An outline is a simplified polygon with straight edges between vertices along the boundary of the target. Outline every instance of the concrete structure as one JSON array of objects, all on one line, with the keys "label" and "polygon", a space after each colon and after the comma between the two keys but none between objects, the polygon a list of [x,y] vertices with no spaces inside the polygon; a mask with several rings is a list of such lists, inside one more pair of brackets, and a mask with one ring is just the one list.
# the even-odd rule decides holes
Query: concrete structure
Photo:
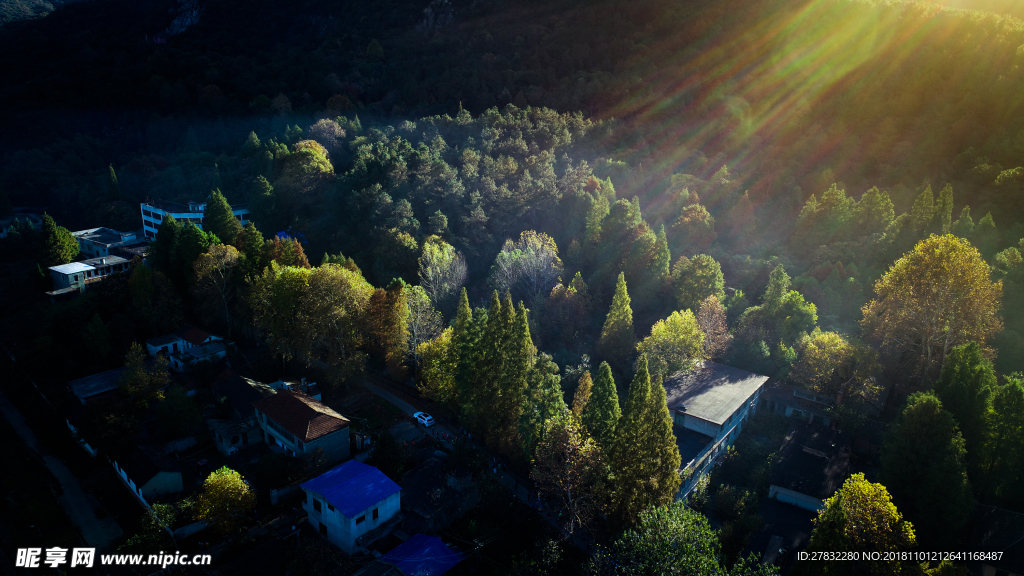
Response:
[{"label": "concrete structure", "polygon": [[[186,204],[159,200],[141,203],[140,207],[143,224],[143,232],[146,238],[155,238],[158,229],[164,218],[169,215],[174,217],[179,223],[184,224],[191,222],[202,228],[202,223],[206,202],[190,202]],[[243,226],[248,223],[249,210],[243,203],[233,207],[233,213]]]},{"label": "concrete structure", "polygon": [[185,322],[176,332],[148,339],[146,344],[149,354],[154,356],[160,352],[168,357],[170,368],[178,372],[185,372],[192,366],[201,361],[215,361],[225,356],[227,351],[227,345],[221,337],[212,335],[205,331]]},{"label": "concrete structure", "polygon": [[49,268],[53,282],[53,292],[59,292],[63,290],[72,289],[84,290],[87,284],[99,281],[111,274],[127,271],[129,262],[127,259],[117,256],[106,256],[51,267]]},{"label": "concrete structure", "polygon": [[439,537],[416,534],[380,558],[357,571],[351,576],[440,576],[453,567],[462,560],[462,555],[448,547]]},{"label": "concrete structure", "polygon": [[103,227],[77,231],[72,233],[78,242],[81,254],[91,257],[100,257],[113,255],[111,251],[117,247],[136,243],[137,237],[134,232],[123,232]]},{"label": "concrete structure", "polygon": [[779,381],[772,381],[767,386],[759,401],[759,408],[778,414],[803,420],[812,423],[819,423],[826,426],[830,425],[831,420],[827,413],[828,407],[835,403],[835,398],[808,390],[804,388]]},{"label": "concrete structure", "polygon": [[353,553],[390,531],[401,518],[400,509],[401,488],[376,468],[353,460],[339,466],[301,485],[306,494],[302,507],[307,511],[310,524],[331,542],[348,554]]},{"label": "concrete structure", "polygon": [[685,497],[718,456],[735,441],[749,416],[755,412],[758,399],[769,377],[711,362],[705,362],[690,371],[677,373],[664,380],[668,407],[671,413],[683,463],[684,475],[679,497]]},{"label": "concrete structure", "polygon": [[794,422],[787,434],[779,451],[779,457],[769,475],[769,497],[811,511],[817,511],[823,508],[823,500],[833,495],[850,475],[850,440],[836,431],[819,424]]},{"label": "concrete structure", "polygon": [[980,505],[977,509],[970,550],[988,553],[988,558],[981,561],[967,563],[972,572],[981,576],[1024,576],[1024,514],[990,506]]},{"label": "concrete structure", "polygon": [[226,455],[230,455],[247,446],[263,442],[263,432],[256,420],[253,403],[274,395],[276,391],[268,385],[239,376],[230,370],[225,370],[212,386],[215,402],[225,405],[231,420],[211,419],[206,422],[219,451]]},{"label": "concrete structure", "polygon": [[69,390],[83,405],[110,397],[119,387],[120,378],[125,369],[121,367],[68,382]]},{"label": "concrete structure", "polygon": [[122,482],[144,506],[149,507],[156,498],[183,492],[182,472],[174,465],[150,451],[146,451],[136,444],[128,449],[111,454],[110,461]]},{"label": "concrete structure", "polygon": [[319,401],[322,401],[322,395],[316,383],[314,382],[308,382],[304,377],[297,379],[291,378],[281,379],[268,385],[275,390],[289,390],[305,394]]},{"label": "concrete structure", "polygon": [[305,394],[288,390],[283,390],[272,396],[253,403],[257,421],[264,432],[264,441],[287,454],[294,456],[311,453],[318,449],[322,450],[327,462],[334,463],[347,459],[350,455],[349,436],[349,420],[324,404]]}]

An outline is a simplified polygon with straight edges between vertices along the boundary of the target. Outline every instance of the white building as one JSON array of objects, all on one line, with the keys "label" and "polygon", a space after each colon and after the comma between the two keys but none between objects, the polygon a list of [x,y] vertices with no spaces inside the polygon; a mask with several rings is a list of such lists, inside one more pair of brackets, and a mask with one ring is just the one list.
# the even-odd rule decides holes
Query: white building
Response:
[{"label": "white building", "polygon": [[129,260],[118,256],[106,256],[51,267],[49,268],[53,282],[54,292],[75,288],[83,290],[87,284],[98,281],[111,274],[127,271],[129,266]]},{"label": "white building", "polygon": [[272,396],[253,403],[257,421],[264,432],[264,439],[271,448],[293,456],[308,454],[321,449],[327,462],[332,463],[346,459],[350,456],[349,420],[326,405],[305,394],[289,390],[283,390]]},{"label": "white building", "polygon": [[682,459],[684,474],[679,496],[685,497],[700,478],[726,449],[733,444],[749,417],[756,411],[757,402],[769,377],[711,362],[705,362],[693,370],[676,374],[664,380],[668,407],[673,416],[674,430]]},{"label": "white building", "polygon": [[350,555],[387,533],[401,520],[400,509],[401,488],[376,468],[357,461],[351,460],[301,485],[306,495],[302,507],[307,511],[310,524],[331,542]]},{"label": "white building", "polygon": [[183,475],[176,465],[165,457],[143,449],[135,444],[129,449],[111,454],[110,461],[120,480],[144,506],[149,507],[155,499],[183,492]]},{"label": "white building", "polygon": [[184,372],[197,363],[203,361],[215,361],[227,355],[227,345],[221,337],[210,334],[185,322],[176,332],[148,339],[145,344],[150,355],[154,356],[160,352],[168,357],[170,368],[178,372]]},{"label": "white building", "polygon": [[[190,222],[202,228],[202,223],[206,202],[191,202],[184,204],[167,201],[142,202],[140,206],[144,233],[147,238],[155,238],[160,225],[165,217],[169,215],[183,225]],[[243,226],[248,223],[249,209],[243,204],[232,207],[235,216]]]},{"label": "white building", "polygon": [[136,243],[137,237],[134,232],[122,232],[104,227],[96,228],[78,231],[72,233],[78,242],[81,253],[93,258],[111,255],[111,250],[118,247]]}]

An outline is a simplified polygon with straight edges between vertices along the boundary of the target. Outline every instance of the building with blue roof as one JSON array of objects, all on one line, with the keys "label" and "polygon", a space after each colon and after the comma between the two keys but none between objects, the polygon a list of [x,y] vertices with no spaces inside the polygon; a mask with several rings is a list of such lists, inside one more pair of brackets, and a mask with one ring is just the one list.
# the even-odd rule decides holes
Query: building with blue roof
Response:
[{"label": "building with blue roof", "polygon": [[448,548],[439,538],[422,534],[416,534],[383,556],[380,561],[398,567],[404,575],[440,576],[462,560],[462,556]]},{"label": "building with blue roof", "polygon": [[331,542],[349,554],[386,534],[401,520],[400,507],[400,486],[374,467],[355,460],[351,460],[301,485],[307,496],[302,506],[307,511],[310,524]]}]

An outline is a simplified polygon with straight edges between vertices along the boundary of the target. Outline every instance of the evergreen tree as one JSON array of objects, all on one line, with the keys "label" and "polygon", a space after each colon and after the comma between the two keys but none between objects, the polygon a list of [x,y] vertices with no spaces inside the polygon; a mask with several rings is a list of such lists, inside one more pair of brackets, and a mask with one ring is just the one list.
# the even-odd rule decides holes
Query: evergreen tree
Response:
[{"label": "evergreen tree", "polygon": [[660,225],[656,239],[654,257],[651,262],[650,273],[659,279],[664,279],[669,277],[670,271],[671,257],[664,225]]},{"label": "evergreen tree", "polygon": [[965,444],[952,414],[943,408],[939,399],[933,393],[915,393],[909,399],[882,451],[881,462],[881,480],[892,494],[894,501],[916,528],[921,546],[941,548],[952,543],[969,517],[974,505],[966,471],[966,453]]},{"label": "evergreen tree", "polygon": [[404,291],[407,285],[399,279],[395,279],[386,289],[376,289],[370,298],[367,306],[368,326],[371,353],[384,362],[393,378],[397,380],[404,378],[405,372],[403,363],[408,347],[408,306]]},{"label": "evergreen tree", "polygon": [[974,222],[970,215],[970,210],[969,206],[965,206],[962,211],[957,221],[952,224],[950,232],[958,237],[967,239],[972,236],[975,226]]},{"label": "evergreen tree", "polygon": [[527,463],[534,459],[536,448],[544,439],[544,434],[547,424],[552,421],[564,421],[569,413],[569,409],[565,403],[558,373],[559,368],[552,360],[550,355],[540,353],[529,372],[524,392],[521,399],[521,413],[517,434],[521,442],[521,454],[516,455],[522,462]]},{"label": "evergreen tree", "polygon": [[592,392],[593,382],[589,370],[585,370],[579,379],[576,390],[574,394],[571,410],[577,418],[581,418],[589,402]]},{"label": "evergreen tree", "polygon": [[927,233],[935,215],[934,195],[930,186],[927,186],[923,192],[916,198],[910,213],[912,228],[919,234]]},{"label": "evergreen tree", "polygon": [[210,245],[219,243],[219,239],[214,235],[206,232],[199,228],[196,224],[189,222],[177,233],[172,254],[172,269],[177,273],[179,280],[192,278],[194,263],[202,253],[206,252]]},{"label": "evergreen tree", "polygon": [[245,277],[254,278],[262,273],[267,264],[264,249],[265,242],[263,236],[251,221],[239,232],[235,240],[236,246],[242,256],[240,265]]},{"label": "evergreen tree", "polygon": [[[275,235],[277,231],[283,229],[285,223],[277,206],[277,198],[273,188],[270,183],[264,176],[259,175],[252,183],[248,196],[248,202],[250,210],[250,221],[256,225],[265,235]],[[273,157],[269,161],[273,165]]]},{"label": "evergreen tree", "polygon": [[626,363],[635,346],[632,312],[624,274],[620,272],[616,286],[616,290],[597,345],[600,356],[620,368],[625,367]]},{"label": "evergreen tree", "polygon": [[108,200],[112,202],[122,200],[122,192],[112,163],[109,167],[108,188],[108,192],[107,194]]},{"label": "evergreen tree", "polygon": [[[520,417],[524,410],[529,376],[534,365],[534,350],[530,334],[527,313],[525,308],[521,303],[517,312],[510,296],[507,292],[500,310],[501,328],[504,338],[496,344],[502,349],[499,372],[497,397],[493,401],[494,410],[492,414],[499,424],[492,442],[502,452],[510,457],[518,456],[520,447],[519,430]],[[551,375],[557,387],[557,366],[552,363],[555,374]],[[550,382],[541,376],[541,387]]]},{"label": "evergreen tree", "polygon": [[680,256],[673,268],[673,281],[674,291],[680,310],[698,310],[701,303],[709,296],[716,296],[720,301],[725,299],[724,284],[724,277],[719,263],[710,256],[701,254],[690,259]]},{"label": "evergreen tree", "polygon": [[1019,372],[1006,379],[1007,383],[1000,387],[993,398],[992,429],[988,440],[986,478],[991,485],[991,492],[1008,505],[1019,509],[1024,503],[1024,378]]},{"label": "evergreen tree", "polygon": [[940,377],[935,386],[935,392],[945,409],[952,413],[958,423],[966,445],[969,467],[973,477],[978,478],[987,436],[987,421],[991,407],[992,396],[997,386],[994,368],[991,362],[984,357],[980,345],[976,342],[971,342],[952,349],[942,368]]},{"label": "evergreen tree", "polygon": [[594,381],[590,398],[583,411],[581,420],[586,429],[605,452],[609,451],[615,442],[617,426],[622,416],[618,395],[611,368],[607,362],[602,362],[598,369],[597,375]]},{"label": "evergreen tree", "polygon": [[53,218],[44,212],[42,224],[41,266],[48,267],[69,263],[77,257],[80,249],[77,240],[66,228],[57,225]]},{"label": "evergreen tree", "polygon": [[973,243],[986,260],[991,260],[997,251],[998,239],[998,231],[991,212],[988,212],[978,223],[974,230]]},{"label": "evergreen tree", "polygon": [[630,387],[628,399],[617,429],[615,441],[612,448],[611,463],[614,474],[614,509],[620,519],[629,524],[633,523],[642,511],[652,506],[661,506],[673,500],[680,482],[678,471],[681,461],[672,428],[672,423],[665,400],[666,396],[660,380],[652,380],[648,372],[646,356],[641,355],[638,361],[638,368]]},{"label": "evergreen tree", "polygon": [[946,234],[950,232],[952,224],[953,196],[953,188],[948,182],[940,192],[938,200],[935,206],[935,221],[933,225],[933,231],[942,234]]},{"label": "evergreen tree", "polygon": [[150,247],[148,259],[156,270],[160,270],[166,274],[172,271],[176,244],[182,232],[182,227],[172,215],[165,215],[161,223],[155,238]]},{"label": "evergreen tree", "polygon": [[210,193],[206,201],[203,218],[203,228],[208,232],[215,234],[223,243],[236,245],[236,238],[242,232],[242,227],[239,221],[234,215],[231,207],[219,189],[214,189]]}]

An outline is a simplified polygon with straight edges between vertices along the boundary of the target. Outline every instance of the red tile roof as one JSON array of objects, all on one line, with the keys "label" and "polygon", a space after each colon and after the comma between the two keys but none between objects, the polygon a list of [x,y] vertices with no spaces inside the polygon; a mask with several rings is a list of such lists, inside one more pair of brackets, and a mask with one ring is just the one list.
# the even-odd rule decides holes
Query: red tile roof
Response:
[{"label": "red tile roof", "polygon": [[196,346],[200,345],[207,341],[210,337],[210,334],[185,322],[182,326],[175,334],[186,341]]},{"label": "red tile roof", "polygon": [[302,441],[308,442],[349,426],[349,420],[324,404],[305,394],[284,390],[271,397],[252,403],[254,408],[276,422]]}]

